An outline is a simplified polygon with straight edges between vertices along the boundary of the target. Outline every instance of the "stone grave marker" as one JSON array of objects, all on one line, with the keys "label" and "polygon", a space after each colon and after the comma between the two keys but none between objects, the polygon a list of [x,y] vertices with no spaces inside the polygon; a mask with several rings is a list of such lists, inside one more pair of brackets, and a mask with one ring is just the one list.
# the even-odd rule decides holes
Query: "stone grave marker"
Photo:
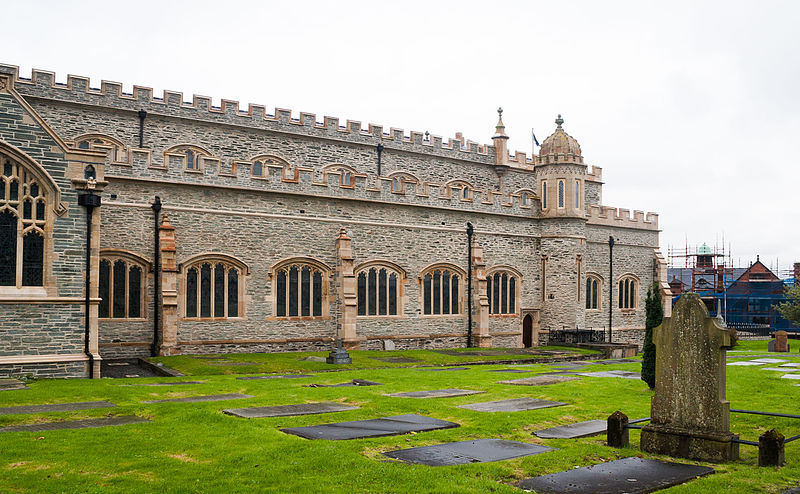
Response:
[{"label": "stone grave marker", "polygon": [[8,407],[0,408],[0,415],[23,414],[45,413],[67,411],[74,411],[94,409],[116,407],[116,405],[107,401],[94,401],[90,402],[80,402],[34,405]]},{"label": "stone grave marker", "polygon": [[0,391],[16,390],[21,389],[29,389],[24,382],[16,379],[9,378],[0,379]]},{"label": "stone grave marker", "polygon": [[790,352],[790,346],[788,342],[788,333],[782,330],[775,333],[775,341],[774,350],[771,349],[770,351],[779,352]]},{"label": "stone grave marker", "polygon": [[439,371],[456,371],[469,370],[469,368],[467,367],[449,367],[445,368],[433,368],[417,369],[420,371],[438,372]]},{"label": "stone grave marker", "polygon": [[355,410],[359,408],[358,407],[332,402],[315,403],[284,405],[260,407],[239,408],[223,410],[223,413],[244,418],[260,418],[273,417],[294,416],[319,414]]},{"label": "stone grave marker", "polygon": [[621,378],[638,380],[641,379],[641,374],[637,372],[617,370],[610,371],[586,372],[577,373],[577,375],[589,377],[604,377]]},{"label": "stone grave marker", "polygon": [[714,473],[713,469],[709,467],[668,462],[632,457],[565,471],[524,480],[519,483],[519,487],[542,494],[598,494],[645,493],[663,489],[681,484],[701,476]]},{"label": "stone grave marker", "polygon": [[384,339],[386,340],[382,340],[383,348],[386,351],[393,351],[397,348],[394,341],[389,339]]},{"label": "stone grave marker", "polygon": [[731,433],[729,423],[730,407],[726,397],[725,353],[734,343],[734,331],[720,326],[718,320],[710,317],[698,294],[689,293],[681,296],[673,310],[672,317],[666,319],[654,330],[653,341],[656,346],[656,386],[651,402],[651,422],[642,429],[640,442],[642,451],[705,461],[730,461],[738,458],[738,444],[732,440],[739,437]]},{"label": "stone grave marker", "polygon": [[580,379],[579,378],[570,376],[556,375],[549,375],[541,374],[535,376],[511,380],[505,380],[496,382],[500,384],[535,386],[556,384]]},{"label": "stone grave marker", "polygon": [[311,426],[281,429],[282,432],[299,436],[308,439],[345,440],[372,437],[379,437],[434,430],[456,428],[461,424],[413,414],[403,415],[374,419],[326,424]]},{"label": "stone grave marker", "polygon": [[540,438],[551,439],[559,438],[564,439],[569,439],[587,437],[600,434],[606,431],[607,427],[607,420],[591,420],[582,422],[535,431],[533,434]]},{"label": "stone grave marker", "polygon": [[354,379],[349,382],[336,384],[317,384],[315,383],[304,385],[304,387],[320,388],[329,387],[346,387],[365,386],[369,386],[382,385],[382,383],[370,381],[362,379]]},{"label": "stone grave marker", "polygon": [[39,431],[47,431],[73,429],[79,429],[101,427],[125,425],[139,423],[150,422],[150,420],[133,415],[129,416],[122,416],[77,420],[54,422],[38,423],[23,425],[19,425],[0,427],[0,432]]},{"label": "stone grave marker", "polygon": [[230,393],[228,394],[209,395],[175,398],[158,400],[142,401],[141,403],[155,404],[158,403],[185,403],[208,402],[232,400],[237,399],[251,398],[254,396],[237,393]]},{"label": "stone grave marker", "polygon": [[343,346],[341,339],[336,339],[336,347],[331,351],[329,355],[326,359],[326,363],[331,364],[339,365],[343,365],[352,364],[352,359],[347,351]]},{"label": "stone grave marker", "polygon": [[546,408],[563,406],[567,403],[525,397],[513,399],[466,404],[457,407],[460,408],[483,412],[510,412],[523,411]]},{"label": "stone grave marker", "polygon": [[288,375],[273,375],[251,376],[236,377],[237,380],[251,380],[274,379],[288,379],[299,378],[314,377],[313,375],[301,374],[292,374]]},{"label": "stone grave marker", "polygon": [[534,455],[554,450],[553,448],[513,441],[494,439],[479,439],[398,450],[384,453],[385,456],[413,464],[421,464],[431,466],[445,466],[498,461],[526,456]]},{"label": "stone grave marker", "polygon": [[404,392],[387,394],[384,396],[411,398],[437,398],[463,396],[484,393],[484,391],[480,391],[457,389],[442,389],[440,390],[432,390],[409,392]]}]

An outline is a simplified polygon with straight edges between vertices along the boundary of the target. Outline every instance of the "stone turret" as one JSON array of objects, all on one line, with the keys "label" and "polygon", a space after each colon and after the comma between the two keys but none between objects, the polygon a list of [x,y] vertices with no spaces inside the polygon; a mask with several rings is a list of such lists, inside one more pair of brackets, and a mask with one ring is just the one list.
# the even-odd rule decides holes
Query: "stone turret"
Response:
[{"label": "stone turret", "polygon": [[576,139],[566,133],[562,127],[564,121],[559,114],[555,122],[557,126],[556,131],[542,143],[539,155],[536,160],[538,187],[541,200],[543,217],[562,217],[585,218],[585,196],[584,192],[586,173],[586,166],[583,162],[580,147]]}]

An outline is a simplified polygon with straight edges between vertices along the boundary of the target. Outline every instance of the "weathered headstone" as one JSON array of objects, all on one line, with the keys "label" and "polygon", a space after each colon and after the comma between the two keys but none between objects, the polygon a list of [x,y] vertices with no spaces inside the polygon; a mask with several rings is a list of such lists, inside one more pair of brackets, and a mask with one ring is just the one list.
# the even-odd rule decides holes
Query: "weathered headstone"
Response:
[{"label": "weathered headstone", "polygon": [[327,364],[352,364],[352,360],[347,350],[343,347],[341,339],[336,339],[336,348],[332,351],[330,353],[326,360]]},{"label": "weathered headstone", "polygon": [[625,414],[618,410],[607,418],[607,444],[609,447],[622,448],[629,446],[629,431],[628,427],[629,419]]},{"label": "weathered headstone", "polygon": [[725,352],[734,344],[735,331],[720,326],[719,320],[710,318],[698,294],[690,293],[680,297],[673,310],[672,317],[664,319],[663,323],[655,329],[653,339],[656,346],[656,381],[655,392],[651,402],[651,422],[642,429],[640,444],[643,451],[705,461],[730,461],[738,458],[738,444],[732,441],[739,437],[730,432],[729,421],[730,407],[725,395],[726,378],[725,369]]},{"label": "weathered headstone", "polygon": [[771,466],[781,466],[785,465],[784,448],[785,437],[779,432],[774,429],[770,429],[759,437],[759,447],[758,464],[760,467]]},{"label": "weathered headstone", "polygon": [[775,341],[774,352],[789,352],[790,350],[788,342],[788,333],[782,330],[775,333]]}]

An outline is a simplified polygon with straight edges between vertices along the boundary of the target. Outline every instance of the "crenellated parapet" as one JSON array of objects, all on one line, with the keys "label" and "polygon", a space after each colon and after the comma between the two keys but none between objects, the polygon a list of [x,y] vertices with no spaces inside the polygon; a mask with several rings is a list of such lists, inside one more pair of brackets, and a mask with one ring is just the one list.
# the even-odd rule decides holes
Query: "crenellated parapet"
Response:
[{"label": "crenellated parapet", "polygon": [[0,73],[10,76],[17,90],[25,96],[45,98],[78,103],[88,103],[112,108],[136,111],[143,109],[149,112],[199,120],[243,125],[280,131],[317,136],[322,138],[343,137],[350,141],[372,143],[376,140],[392,147],[487,163],[493,163],[494,147],[457,137],[445,140],[441,137],[416,131],[406,133],[403,129],[391,128],[386,132],[382,125],[369,124],[364,129],[360,121],[347,120],[342,124],[339,118],[326,116],[320,122],[314,113],[302,112],[294,116],[289,109],[277,108],[269,115],[264,105],[250,104],[243,110],[239,102],[222,98],[220,106],[214,106],[210,97],[194,95],[191,102],[185,102],[183,92],[165,90],[159,98],[150,87],[134,85],[132,93],[124,93],[121,83],[102,80],[99,88],[92,87],[88,77],[68,75],[66,84],[57,82],[53,72],[33,69],[31,79],[20,78],[18,66],[0,64]]},{"label": "crenellated parapet", "polygon": [[633,211],[633,216],[631,216],[631,211],[628,209],[594,205],[587,205],[587,224],[592,225],[599,225],[649,230],[658,231],[658,214],[650,212],[646,213],[636,210]]}]

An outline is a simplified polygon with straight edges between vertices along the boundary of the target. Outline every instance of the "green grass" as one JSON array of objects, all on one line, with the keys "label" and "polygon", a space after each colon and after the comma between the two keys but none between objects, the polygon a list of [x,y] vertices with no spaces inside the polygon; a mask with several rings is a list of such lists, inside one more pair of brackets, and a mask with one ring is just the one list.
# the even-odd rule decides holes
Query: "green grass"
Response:
[{"label": "green grass", "polygon": [[[638,454],[639,431],[631,431],[632,448],[616,449],[604,446],[604,436],[572,440],[543,440],[531,435],[532,430],[584,420],[603,419],[618,408],[633,419],[648,416],[651,393],[641,380],[583,377],[577,381],[537,387],[502,385],[495,382],[533,374],[502,374],[488,370],[515,367],[540,371],[550,368],[543,365],[483,365],[456,372],[424,372],[407,366],[323,372],[309,378],[241,381],[230,375],[209,374],[183,378],[206,381],[201,385],[168,387],[124,386],[132,383],[165,381],[170,379],[33,380],[29,390],[0,392],[0,406],[98,400],[110,400],[119,408],[62,413],[0,416],[0,426],[45,421],[133,414],[153,419],[151,423],[83,430],[0,434],[0,492],[341,492],[345,493],[470,492],[520,493],[513,484],[521,479]],[[730,493],[780,492],[800,482],[800,440],[787,444],[785,468],[757,468],[757,448],[741,446],[741,461],[713,466],[718,473],[663,492],[684,493]],[[551,446],[560,449],[531,457],[488,463],[436,468],[395,463],[379,454],[390,450],[478,438],[501,438]],[[381,417],[411,412],[460,423],[460,428],[390,437],[344,441],[313,441],[282,433],[278,428]],[[796,414],[800,388],[771,370],[728,366],[728,397],[732,407]],[[290,404],[333,400],[361,407],[357,410],[319,415],[257,419],[242,419],[221,414],[223,408]],[[455,405],[517,397],[530,397],[568,402],[569,406],[513,413],[484,413],[461,409]],[[732,429],[744,439],[756,440],[759,434],[773,426],[788,436],[800,434],[800,420],[731,414]],[[310,362],[297,360],[298,354],[230,355],[231,360],[258,361],[260,368],[283,372],[308,372]],[[479,395],[429,400],[386,397],[385,393],[454,387],[485,391]],[[140,404],[143,400],[234,392],[254,395],[251,399],[193,404]],[[357,378],[381,382],[383,386],[344,388],[307,388],[303,384],[344,382]],[[410,352],[434,366],[452,362],[440,360],[444,355],[420,351]],[[593,365],[591,370],[639,370],[639,362],[613,365]],[[183,362],[186,357],[170,357],[169,362]],[[800,363],[800,355],[793,353],[790,360]],[[236,366],[232,372],[250,372]]]}]

